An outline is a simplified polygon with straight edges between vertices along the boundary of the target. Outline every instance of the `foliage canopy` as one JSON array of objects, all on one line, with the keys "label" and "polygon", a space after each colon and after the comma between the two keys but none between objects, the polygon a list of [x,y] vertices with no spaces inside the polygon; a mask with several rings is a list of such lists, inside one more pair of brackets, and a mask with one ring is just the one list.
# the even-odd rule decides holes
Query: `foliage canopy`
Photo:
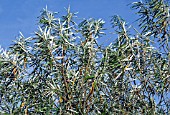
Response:
[{"label": "foliage canopy", "polygon": [[[113,16],[111,20],[111,24],[117,36],[115,40],[107,46],[103,46],[98,43],[98,38],[104,38],[106,34],[103,27],[105,22],[101,19],[86,19],[79,23],[75,22],[76,13],[71,13],[68,7],[66,15],[57,18],[57,13],[44,9],[39,18],[39,29],[36,31],[34,36],[26,38],[21,34],[11,47],[7,50],[0,49],[0,113],[13,114],[71,114],[129,114],[168,114],[170,111],[170,46],[169,42],[170,40],[170,19],[169,15],[170,11],[168,3],[163,0],[147,0],[144,2],[134,2],[131,7],[137,10],[137,12],[140,31],[127,24],[120,16]],[[159,47],[154,47],[154,45],[159,45]]]}]

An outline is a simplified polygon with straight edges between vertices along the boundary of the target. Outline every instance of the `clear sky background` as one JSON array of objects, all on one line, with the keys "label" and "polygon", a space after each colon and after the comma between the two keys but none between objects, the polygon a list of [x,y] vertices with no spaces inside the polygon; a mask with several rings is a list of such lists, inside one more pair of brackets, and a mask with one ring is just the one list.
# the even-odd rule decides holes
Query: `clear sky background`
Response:
[{"label": "clear sky background", "polygon": [[101,18],[106,21],[106,26],[108,26],[110,19],[110,17],[116,14],[121,16],[130,24],[132,24],[137,18],[137,17],[134,12],[130,8],[130,6],[127,6],[128,4],[140,0],[0,0],[0,44],[3,48],[7,48],[11,44],[13,39],[14,41],[19,34],[19,32],[22,32],[25,37],[28,37],[33,35],[34,31],[36,31],[38,27],[37,22],[38,24],[38,20],[37,17],[40,16],[40,11],[47,6],[49,10],[58,12],[62,14],[64,14],[65,10],[64,7],[66,8],[70,5],[72,13],[73,12],[79,12],[77,16],[80,18],[93,18],[97,19]]}]

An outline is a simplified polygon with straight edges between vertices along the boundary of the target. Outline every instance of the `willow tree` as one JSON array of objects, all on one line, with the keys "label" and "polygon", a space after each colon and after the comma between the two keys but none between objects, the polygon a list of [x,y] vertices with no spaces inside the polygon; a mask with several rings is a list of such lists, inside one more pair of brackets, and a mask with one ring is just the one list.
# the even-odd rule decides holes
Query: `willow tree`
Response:
[{"label": "willow tree", "polygon": [[111,20],[111,24],[117,35],[117,39],[112,34],[114,41],[107,46],[103,46],[98,42],[98,38],[106,39],[106,38],[103,26],[105,22],[101,19],[86,19],[77,24],[76,19],[76,13],[71,13],[68,7],[66,15],[59,18],[57,13],[44,9],[39,17],[39,24],[38,29],[34,35],[26,38],[22,33],[7,51],[1,48],[0,53],[0,113],[3,114],[168,114],[170,111],[170,102],[169,98],[170,94],[169,90],[170,86],[170,47],[169,42],[170,38],[169,25],[170,21],[169,12],[169,6],[167,2],[162,0],[148,0],[144,2],[134,2],[131,7],[136,10],[139,17],[138,21],[139,25],[139,30],[132,28],[134,26],[129,25],[119,16],[113,16]]}]

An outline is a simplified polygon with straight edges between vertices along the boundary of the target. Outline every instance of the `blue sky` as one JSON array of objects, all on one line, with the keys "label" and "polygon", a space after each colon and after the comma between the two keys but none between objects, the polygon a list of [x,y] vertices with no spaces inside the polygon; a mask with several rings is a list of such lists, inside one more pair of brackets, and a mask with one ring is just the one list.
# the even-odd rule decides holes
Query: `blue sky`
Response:
[{"label": "blue sky", "polygon": [[38,27],[37,22],[38,22],[37,18],[40,14],[40,11],[47,6],[49,10],[58,12],[62,14],[65,12],[64,6],[66,8],[70,5],[72,13],[73,12],[79,12],[77,16],[80,18],[92,18],[90,17],[97,19],[101,18],[106,21],[106,26],[108,26],[110,19],[110,17],[116,14],[121,16],[130,24],[137,19],[137,17],[134,12],[130,8],[130,6],[127,6],[128,4],[138,0],[0,0],[0,26],[1,24],[0,31],[0,44],[3,48],[7,48],[12,42],[13,39],[14,41],[19,34],[19,32],[22,32],[25,37],[28,37],[33,35],[34,31],[36,31]]}]

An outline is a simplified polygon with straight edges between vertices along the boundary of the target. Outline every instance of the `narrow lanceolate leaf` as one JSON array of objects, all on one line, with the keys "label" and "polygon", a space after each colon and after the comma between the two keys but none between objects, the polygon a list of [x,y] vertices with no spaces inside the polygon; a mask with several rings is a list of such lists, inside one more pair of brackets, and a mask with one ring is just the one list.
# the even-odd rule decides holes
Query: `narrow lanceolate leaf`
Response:
[{"label": "narrow lanceolate leaf", "polygon": [[86,81],[90,79],[92,79],[96,76],[92,75],[91,76],[87,76],[84,78],[85,80]]},{"label": "narrow lanceolate leaf", "polygon": [[60,60],[64,58],[63,56],[59,56],[55,57],[57,60]]}]

